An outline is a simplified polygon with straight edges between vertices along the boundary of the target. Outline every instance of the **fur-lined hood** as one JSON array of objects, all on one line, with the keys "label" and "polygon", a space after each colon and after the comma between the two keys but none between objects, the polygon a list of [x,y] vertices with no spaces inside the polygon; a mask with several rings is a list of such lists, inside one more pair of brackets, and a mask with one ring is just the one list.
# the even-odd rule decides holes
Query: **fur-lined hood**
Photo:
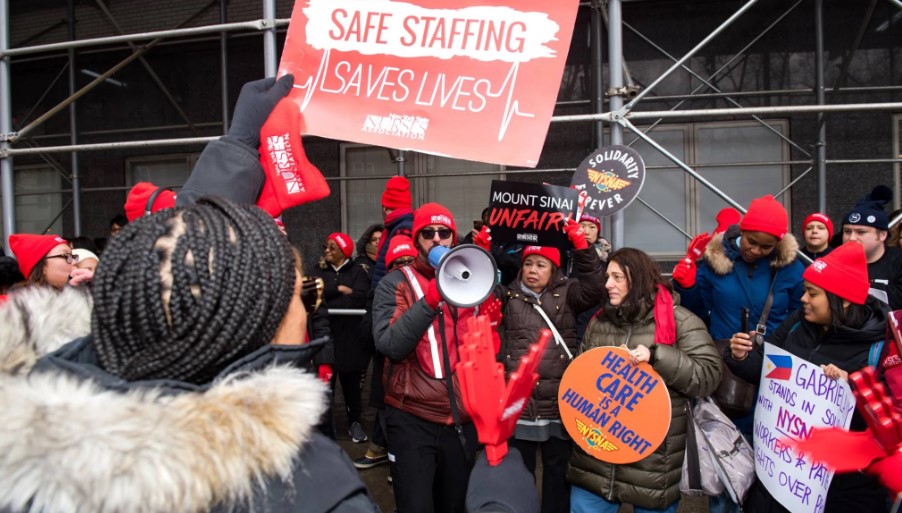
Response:
[{"label": "fur-lined hood", "polygon": [[29,286],[10,293],[7,303],[0,305],[0,324],[3,328],[0,332],[0,374],[26,374],[39,358],[54,351],[66,343],[89,334],[91,329],[92,297],[83,287],[65,287],[61,293],[52,287],[38,286]]},{"label": "fur-lined hood", "polygon": [[325,386],[313,376],[288,367],[271,367],[259,372],[235,374],[211,385],[206,391],[169,394],[159,389],[136,389],[126,394],[105,389],[92,380],[82,380],[64,372],[34,372],[28,378],[0,375],[0,404],[4,405],[4,427],[0,431],[0,511],[55,513],[191,513],[205,511],[218,504],[238,504],[252,500],[255,486],[263,485],[267,477],[289,478],[301,446],[308,440],[325,408]]},{"label": "fur-lined hood", "polygon": [[[715,274],[720,275],[726,275],[732,273],[734,261],[740,257],[738,248],[734,249],[735,245],[728,248],[725,244],[724,239],[729,244],[734,244],[735,239],[739,236],[738,226],[732,226],[726,232],[713,236],[706,249],[704,259]],[[796,259],[799,246],[797,241],[792,234],[788,233],[777,244],[772,254],[768,257],[770,264],[773,268],[778,269],[788,266]]]}]

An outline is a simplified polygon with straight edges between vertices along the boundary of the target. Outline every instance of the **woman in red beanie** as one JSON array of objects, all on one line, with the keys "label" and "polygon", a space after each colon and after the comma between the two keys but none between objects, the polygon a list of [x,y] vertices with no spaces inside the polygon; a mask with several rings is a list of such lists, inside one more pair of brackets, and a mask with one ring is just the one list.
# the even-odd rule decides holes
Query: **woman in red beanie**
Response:
[{"label": "woman in red beanie", "polygon": [[807,216],[802,224],[803,236],[805,245],[800,251],[813,260],[827,256],[833,249],[829,244],[834,232],[833,224],[829,217],[818,211]]},{"label": "woman in red beanie", "polygon": [[10,246],[18,261],[20,270],[28,285],[48,285],[60,290],[67,285],[77,285],[90,282],[94,273],[87,269],[78,269],[75,264],[78,260],[67,241],[56,235],[12,234],[9,239]]},{"label": "woman in red beanie", "polygon": [[[803,308],[786,318],[779,327],[766,337],[767,341],[799,357],[821,366],[827,376],[833,379],[847,379],[849,374],[870,364],[876,366],[876,356],[885,341],[886,318],[877,300],[868,295],[869,283],[865,253],[860,244],[848,242],[812,264],[804,272]],[[855,511],[886,512],[886,493],[875,476],[863,473],[835,474],[826,500],[825,513]],[[753,344],[749,333],[737,333],[731,338],[729,347],[724,356],[727,365],[739,377],[755,385],[759,382],[764,358],[763,345]],[[760,483],[755,483],[745,503],[745,512],[787,512]],[[867,426],[857,409],[850,427],[851,431],[863,431]]]}]

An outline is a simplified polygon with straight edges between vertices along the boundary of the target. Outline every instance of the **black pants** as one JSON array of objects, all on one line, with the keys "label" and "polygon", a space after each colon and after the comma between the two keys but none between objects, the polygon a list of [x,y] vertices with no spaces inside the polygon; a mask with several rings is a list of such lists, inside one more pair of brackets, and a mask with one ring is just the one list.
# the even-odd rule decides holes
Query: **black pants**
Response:
[{"label": "black pants", "polygon": [[[465,498],[472,464],[468,462],[463,448],[454,426],[433,423],[387,405],[384,413],[388,443],[396,505],[398,513],[465,513]],[[477,444],[476,430],[471,422],[463,425],[470,462],[474,461]]]},{"label": "black pants", "polygon": [[345,403],[348,416],[348,427],[354,422],[360,422],[362,402],[362,390],[365,371],[354,371],[350,372],[339,372],[337,373]]},{"label": "black pants", "polygon": [[535,475],[537,451],[541,450],[542,464],[542,478],[541,509],[542,513],[566,513],[570,511],[570,486],[565,477],[571,450],[571,441],[552,437],[544,442],[535,442],[520,440],[514,438],[508,439],[508,445],[521,453],[525,465],[530,472]]}]

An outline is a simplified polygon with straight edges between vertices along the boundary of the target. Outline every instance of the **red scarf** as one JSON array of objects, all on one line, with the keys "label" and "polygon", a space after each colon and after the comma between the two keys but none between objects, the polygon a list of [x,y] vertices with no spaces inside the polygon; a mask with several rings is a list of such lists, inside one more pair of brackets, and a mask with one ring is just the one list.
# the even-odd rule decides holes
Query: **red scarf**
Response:
[{"label": "red scarf", "polygon": [[674,316],[674,307],[673,298],[669,291],[662,284],[658,284],[653,313],[655,324],[655,331],[654,340],[656,344],[674,345],[676,341],[676,326]]}]

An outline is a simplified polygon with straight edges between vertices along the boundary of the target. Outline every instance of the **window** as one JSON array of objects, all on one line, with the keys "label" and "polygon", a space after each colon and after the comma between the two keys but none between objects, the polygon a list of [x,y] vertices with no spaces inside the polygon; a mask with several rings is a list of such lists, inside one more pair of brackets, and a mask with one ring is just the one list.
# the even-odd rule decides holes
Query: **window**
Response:
[{"label": "window", "polygon": [[[461,239],[472,229],[472,221],[479,219],[482,211],[488,204],[491,180],[501,178],[501,168],[497,165],[455,159],[412,152],[406,152],[406,175],[435,175],[434,177],[410,179],[414,207],[429,202],[437,202],[446,206],[453,213]],[[361,235],[367,226],[382,221],[381,208],[381,197],[387,177],[397,175],[397,165],[386,148],[343,143],[341,155],[342,176],[353,179],[342,181],[343,228],[354,240]],[[484,173],[488,174],[460,176],[464,173]]]},{"label": "window", "polygon": [[177,188],[183,186],[191,172],[197,159],[197,154],[179,154],[177,155],[165,155],[129,158],[126,162],[126,184],[130,187],[139,182],[150,182],[160,187],[173,187]]},{"label": "window", "polygon": [[[742,205],[747,205],[754,198],[780,192],[789,181],[789,166],[777,163],[789,158],[789,145],[768,128],[754,121],[741,121],[659,126],[650,132],[649,136],[696,171],[720,190]],[[684,253],[689,240],[671,222],[690,235],[713,230],[716,225],[715,217],[718,211],[729,205],[707,187],[683,171],[642,140],[632,144],[642,156],[647,168],[646,180],[638,198],[625,211],[625,245],[641,248],[656,257],[663,259],[680,258]],[[785,121],[768,121],[771,127],[783,135],[788,130]],[[788,190],[779,199],[790,212]],[[635,135],[627,132],[623,138],[630,143]],[[651,210],[649,205],[666,217],[670,223]]]},{"label": "window", "polygon": [[62,235],[62,220],[63,200],[61,191],[63,177],[58,171],[48,166],[17,166],[14,171],[14,180],[16,232],[37,234],[50,233]]}]

